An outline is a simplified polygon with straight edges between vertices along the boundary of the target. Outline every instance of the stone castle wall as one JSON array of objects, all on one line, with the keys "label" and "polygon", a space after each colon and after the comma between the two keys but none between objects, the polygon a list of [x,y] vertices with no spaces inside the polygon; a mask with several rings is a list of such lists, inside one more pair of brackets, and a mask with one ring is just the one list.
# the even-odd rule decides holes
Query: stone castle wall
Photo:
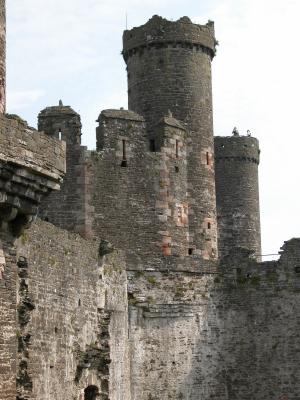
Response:
[{"label": "stone castle wall", "polygon": [[16,373],[17,359],[16,355],[17,341],[16,301],[17,267],[15,240],[21,233],[33,220],[37,212],[41,199],[52,190],[58,189],[65,171],[65,144],[42,134],[27,126],[26,122],[13,116],[6,117],[0,114],[0,316],[0,396],[1,400],[11,400],[16,398]]},{"label": "stone castle wall", "polygon": [[[124,32],[123,39],[123,55],[127,65],[128,87],[128,108],[144,116],[147,123],[148,134],[150,138],[153,128],[161,118],[168,115],[169,110],[176,119],[186,123],[187,133],[187,176],[189,211],[189,237],[190,247],[199,253],[203,253],[204,258],[208,256],[215,260],[217,256],[217,237],[213,234],[216,230],[216,208],[214,170],[213,124],[212,109],[211,64],[215,49],[215,39],[212,25],[199,26],[194,24],[186,17],[174,22],[166,20],[155,15],[143,26]],[[207,242],[204,238],[208,223],[212,226],[210,241],[210,251],[206,246]]]},{"label": "stone castle wall", "polygon": [[18,326],[16,334],[18,338],[18,358],[17,387],[19,399],[42,400],[84,399],[84,389],[90,386],[97,386],[102,399],[118,400],[129,399],[129,364],[127,344],[127,293],[125,267],[121,254],[107,247],[105,242],[99,240],[90,242],[83,239],[78,235],[66,232],[46,222],[38,221],[21,236],[18,254]]},{"label": "stone castle wall", "polygon": [[[298,373],[300,361],[299,351],[300,239],[294,239],[285,243],[280,259],[276,262],[258,263],[251,253],[260,254],[260,236],[257,168],[259,157],[258,142],[252,137],[215,138],[217,199],[221,261],[217,262],[217,235],[212,121],[211,64],[216,44],[212,22],[202,26],[193,24],[186,16],[173,23],[155,15],[146,25],[124,33],[124,57],[128,68],[129,104],[134,111],[105,110],[99,115],[97,133],[97,150],[89,152],[81,144],[81,122],[78,113],[60,102],[59,106],[46,108],[39,114],[39,129],[46,134],[36,131],[14,116],[0,118],[0,152],[0,400],[94,400],[96,395],[103,400],[267,400],[298,400],[300,396]],[[38,220],[32,224],[43,196],[60,186],[65,167],[65,140],[67,173],[61,192],[50,194],[40,207],[40,215],[49,222]],[[18,252],[13,241],[20,236]]]},{"label": "stone castle wall", "polygon": [[0,3],[0,114],[5,113],[6,107],[6,0],[1,0]]},{"label": "stone castle wall", "polygon": [[216,269],[212,266],[204,269],[198,261],[198,271],[171,271],[166,268],[164,272],[151,270],[151,264],[143,271],[129,272],[129,308],[132,400],[154,400],[181,399],[190,400],[207,399],[250,400],[254,398],[260,400],[299,399],[300,387],[297,376],[300,357],[298,349],[299,341],[299,313],[300,263],[299,238],[286,243],[279,262],[258,263],[249,257],[249,253],[242,250],[230,255],[225,262]]},{"label": "stone castle wall", "polygon": [[91,152],[91,162],[94,173],[92,204],[94,208],[95,222],[93,228],[94,233],[102,234],[118,247],[124,250],[129,257],[134,255],[135,259],[132,263],[143,264],[145,258],[160,257],[162,254],[188,256],[188,232],[187,191],[186,146],[185,131],[175,119],[169,117],[162,120],[153,133],[153,143],[157,147],[150,149],[150,143],[146,136],[146,132],[143,118],[134,113],[120,110],[107,110],[101,113],[97,130],[98,146],[98,152]]}]

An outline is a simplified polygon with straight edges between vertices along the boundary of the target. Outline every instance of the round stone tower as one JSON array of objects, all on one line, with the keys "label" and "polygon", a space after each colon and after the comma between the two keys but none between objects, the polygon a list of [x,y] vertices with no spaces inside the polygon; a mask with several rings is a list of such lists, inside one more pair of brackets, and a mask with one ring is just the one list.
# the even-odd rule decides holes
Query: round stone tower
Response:
[{"label": "round stone tower", "polygon": [[0,113],[5,113],[6,109],[6,11],[5,0],[0,0]]},{"label": "round stone tower", "polygon": [[188,132],[187,139],[188,197],[189,239],[191,252],[201,255],[205,258],[213,258],[217,257],[215,185],[214,178],[212,95],[211,80],[211,61],[215,54],[215,45],[214,26],[212,21],[205,25],[197,25],[192,23],[188,17],[184,17],[175,22],[164,19],[158,16],[154,16],[145,25],[123,32],[123,56],[127,65],[129,109],[143,115],[146,119],[149,137],[152,133],[153,128],[161,118],[171,112],[173,117],[185,123]]},{"label": "round stone tower", "polygon": [[258,176],[259,153],[260,153],[258,140],[254,137],[240,136],[237,135],[229,137],[215,137],[215,157],[216,183],[218,230],[218,241],[219,257],[226,256],[234,247],[243,247],[253,251],[257,259],[260,259],[261,249],[260,215],[259,208],[259,199]]}]

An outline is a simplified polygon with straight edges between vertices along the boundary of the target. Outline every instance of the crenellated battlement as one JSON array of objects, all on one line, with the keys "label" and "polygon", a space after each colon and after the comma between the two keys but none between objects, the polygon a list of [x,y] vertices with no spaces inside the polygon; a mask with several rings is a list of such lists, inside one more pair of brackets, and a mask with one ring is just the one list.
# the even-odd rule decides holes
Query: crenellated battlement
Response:
[{"label": "crenellated battlement", "polygon": [[213,58],[215,54],[215,50],[216,42],[214,34],[214,26],[212,22],[202,25],[193,24],[191,20],[187,17],[180,18],[178,21],[169,21],[159,16],[155,15],[145,24],[139,27],[124,31],[123,38],[123,55],[125,60],[133,54],[147,49],[168,47],[173,48],[187,48],[193,51],[200,51],[205,52]]},{"label": "crenellated battlement", "polygon": [[280,251],[280,256],[278,260],[261,262],[257,262],[255,254],[247,249],[237,247],[231,250],[227,256],[222,259],[218,270],[226,283],[235,285],[237,289],[242,287],[255,290],[259,289],[267,291],[273,290],[277,291],[287,289],[297,292],[300,292],[300,238],[294,238],[285,242]]},{"label": "crenellated battlement", "polygon": [[[145,25],[123,32],[123,56],[127,64],[129,109],[106,109],[100,113],[96,130],[97,147],[92,151],[81,145],[81,119],[78,113],[60,101],[58,106],[47,107],[38,114],[38,132],[16,115],[0,116],[0,400],[28,399],[77,400],[105,399],[146,400],[168,399],[197,400],[252,399],[293,400],[299,398],[300,239],[292,239],[284,243],[277,261],[261,262],[258,169],[260,154],[258,139],[240,135],[235,127],[231,137],[213,137],[211,62],[215,54],[214,24],[195,25],[187,16],[173,22],[155,15]],[[5,0],[0,0],[0,115],[5,107]],[[35,218],[40,203],[40,215],[44,221],[37,220],[26,232],[21,233]],[[11,244],[20,236],[18,252]]]},{"label": "crenellated battlement", "polygon": [[214,138],[215,146],[215,162],[228,161],[242,161],[253,162],[259,164],[260,151],[259,148],[259,143],[257,139],[253,137],[245,136],[230,136],[224,137],[218,136]]}]

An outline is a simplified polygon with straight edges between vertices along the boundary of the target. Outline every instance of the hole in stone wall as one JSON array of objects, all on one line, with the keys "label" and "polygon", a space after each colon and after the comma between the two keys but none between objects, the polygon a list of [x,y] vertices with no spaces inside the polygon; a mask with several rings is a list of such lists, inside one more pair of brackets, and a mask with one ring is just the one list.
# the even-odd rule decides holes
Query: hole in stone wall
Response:
[{"label": "hole in stone wall", "polygon": [[90,386],[88,386],[84,391],[84,400],[96,400],[99,394],[99,390],[96,386],[92,385]]},{"label": "hole in stone wall", "polygon": [[295,267],[295,271],[296,273],[300,273],[300,267]]},{"label": "hole in stone wall", "polygon": [[206,164],[209,165],[210,165],[210,156],[209,152],[206,152]]},{"label": "hole in stone wall", "polygon": [[80,308],[81,304],[81,299],[79,299],[78,301],[78,305]]},{"label": "hole in stone wall", "polygon": [[175,172],[178,173],[179,171],[179,167],[177,166],[175,166]]},{"label": "hole in stone wall", "polygon": [[58,328],[56,327],[55,326],[54,331],[57,335],[58,331]]},{"label": "hole in stone wall", "polygon": [[194,250],[193,248],[189,248],[188,251],[188,255],[192,255]]},{"label": "hole in stone wall", "polygon": [[129,300],[133,300],[134,298],[134,294],[129,292],[128,293],[128,298]]},{"label": "hole in stone wall", "polygon": [[59,140],[62,140],[62,132],[61,128],[59,128],[58,137]]},{"label": "hole in stone wall", "polygon": [[156,146],[155,139],[150,139],[150,151],[152,152],[156,152]]},{"label": "hole in stone wall", "polygon": [[179,142],[180,141],[176,140],[176,148],[175,150],[176,156],[177,159],[179,155]]},{"label": "hole in stone wall", "polygon": [[207,224],[207,228],[210,229],[211,229],[211,223],[209,221]]}]

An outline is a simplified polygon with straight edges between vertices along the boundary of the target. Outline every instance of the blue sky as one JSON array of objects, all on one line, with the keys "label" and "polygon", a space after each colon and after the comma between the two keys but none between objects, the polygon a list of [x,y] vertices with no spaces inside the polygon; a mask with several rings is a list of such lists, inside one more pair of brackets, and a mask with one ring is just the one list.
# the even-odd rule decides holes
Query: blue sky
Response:
[{"label": "blue sky", "polygon": [[17,113],[35,127],[37,113],[46,106],[58,104],[59,98],[81,114],[83,125],[83,143],[90,148],[94,148],[96,119],[103,108],[127,107],[127,88],[125,66],[120,54],[122,47],[122,32],[126,25],[126,11],[128,16],[128,28],[145,23],[154,13],[170,19],[177,19],[187,14],[194,22],[205,23],[210,19],[215,21],[216,35],[220,45],[213,66],[214,123],[216,135],[229,135],[235,125],[244,134],[248,128],[259,139],[261,148],[260,186],[263,253],[276,253],[284,240],[300,236],[299,198],[300,190],[299,146],[300,147],[298,114],[300,85],[300,58],[297,53],[297,41],[300,36],[300,26],[298,20],[300,13],[300,3],[296,0],[204,0],[138,0],[7,0],[7,54],[8,112]]}]

